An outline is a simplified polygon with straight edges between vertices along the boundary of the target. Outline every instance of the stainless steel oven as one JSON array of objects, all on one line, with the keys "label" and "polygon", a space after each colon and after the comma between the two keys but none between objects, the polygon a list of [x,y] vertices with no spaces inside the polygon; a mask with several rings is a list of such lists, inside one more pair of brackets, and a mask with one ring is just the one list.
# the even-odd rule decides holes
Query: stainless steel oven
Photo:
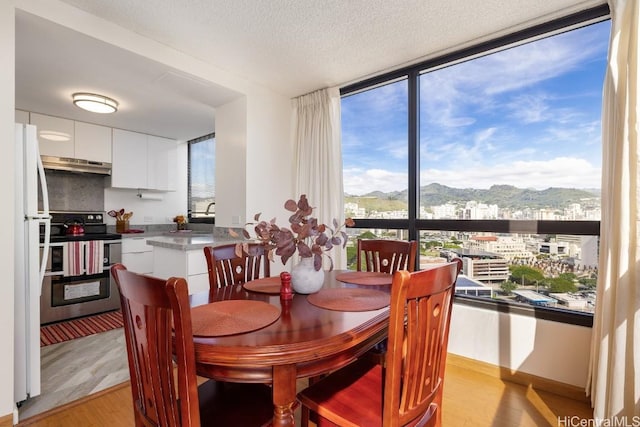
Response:
[{"label": "stainless steel oven", "polygon": [[[104,217],[102,213],[66,213],[54,212],[52,216],[52,233],[47,267],[41,295],[41,324],[45,324],[118,309],[120,305],[118,290],[109,272],[110,266],[121,261],[121,245],[120,234],[106,233],[106,227],[102,221]],[[75,222],[83,222],[84,233],[69,235],[65,233],[65,224],[69,222],[70,217]]]}]

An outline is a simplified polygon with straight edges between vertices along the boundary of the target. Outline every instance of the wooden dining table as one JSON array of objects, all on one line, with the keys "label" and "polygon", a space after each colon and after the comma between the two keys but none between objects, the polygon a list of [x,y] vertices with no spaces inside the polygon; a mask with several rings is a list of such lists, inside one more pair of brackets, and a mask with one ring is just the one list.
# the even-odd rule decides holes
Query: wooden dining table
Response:
[{"label": "wooden dining table", "polygon": [[[220,288],[212,291],[191,295],[191,308],[218,301],[235,300],[262,301],[280,308],[280,316],[272,323],[253,331],[222,336],[194,336],[197,374],[201,376],[221,381],[271,384],[274,408],[273,427],[294,426],[294,410],[296,406],[296,379],[316,377],[339,368],[353,361],[387,336],[389,312],[389,307],[363,311],[345,311],[325,308],[311,303],[307,295],[295,293],[290,301],[282,300],[279,294],[247,290],[242,284]],[[345,271],[326,271],[323,289],[355,289],[359,288],[390,293],[390,285],[361,285],[339,281],[335,277]],[[251,410],[251,402],[247,402],[247,410]],[[357,292],[353,291],[329,291],[334,292]]]}]

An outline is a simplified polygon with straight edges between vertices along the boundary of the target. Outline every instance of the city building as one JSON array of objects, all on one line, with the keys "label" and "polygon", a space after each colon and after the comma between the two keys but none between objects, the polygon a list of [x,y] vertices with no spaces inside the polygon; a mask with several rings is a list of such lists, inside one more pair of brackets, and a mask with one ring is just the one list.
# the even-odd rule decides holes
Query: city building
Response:
[{"label": "city building", "polygon": [[498,284],[507,280],[510,276],[508,260],[498,255],[491,253],[482,251],[466,249],[452,249],[448,251],[463,260],[463,268],[462,273],[469,278],[487,284]]},{"label": "city building", "polygon": [[522,238],[517,236],[501,236],[490,235],[486,236],[473,236],[466,242],[465,242],[469,249],[478,250],[498,254],[511,261],[515,259],[531,259],[534,255],[526,248],[526,244]]},{"label": "city building", "polygon": [[573,310],[582,310],[593,311],[593,302],[579,294],[567,293],[550,293],[549,296],[555,299],[560,305]]},{"label": "city building", "polygon": [[554,298],[548,297],[544,295],[531,290],[515,290],[511,292],[516,296],[516,301],[525,303],[536,306],[555,306],[557,302]]},{"label": "city building", "polygon": [[461,294],[479,297],[493,298],[493,288],[490,287],[479,281],[468,278],[466,275],[460,274],[457,279],[456,284],[455,290],[456,294]]},{"label": "city building", "polygon": [[557,241],[553,242],[542,242],[539,244],[538,251],[543,254],[547,254],[557,256],[569,256],[570,252],[569,243],[565,242],[560,242]]}]

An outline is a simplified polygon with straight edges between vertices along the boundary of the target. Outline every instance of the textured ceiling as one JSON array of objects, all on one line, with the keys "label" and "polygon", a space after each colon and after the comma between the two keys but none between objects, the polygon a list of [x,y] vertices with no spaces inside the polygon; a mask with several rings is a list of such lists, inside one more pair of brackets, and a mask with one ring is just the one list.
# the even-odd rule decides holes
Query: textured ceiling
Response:
[{"label": "textured ceiling", "polygon": [[[287,96],[294,97],[323,87],[347,84],[387,70],[520,28],[602,3],[602,0],[383,0],[144,0],[62,0],[66,3],[195,57]],[[211,97],[217,96],[217,88],[210,88]],[[216,104],[214,100],[207,100],[206,105]],[[222,96],[234,96],[222,90]]]}]

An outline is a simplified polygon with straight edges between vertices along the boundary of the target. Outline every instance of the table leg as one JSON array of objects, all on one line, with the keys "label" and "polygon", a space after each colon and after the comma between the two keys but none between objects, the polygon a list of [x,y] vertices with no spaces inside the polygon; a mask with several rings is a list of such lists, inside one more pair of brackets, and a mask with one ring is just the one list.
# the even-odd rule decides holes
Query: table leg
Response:
[{"label": "table leg", "polygon": [[296,369],[295,365],[282,365],[273,367],[273,391],[272,389],[274,408],[273,427],[292,427],[295,425],[294,416],[294,410],[296,399]]}]

